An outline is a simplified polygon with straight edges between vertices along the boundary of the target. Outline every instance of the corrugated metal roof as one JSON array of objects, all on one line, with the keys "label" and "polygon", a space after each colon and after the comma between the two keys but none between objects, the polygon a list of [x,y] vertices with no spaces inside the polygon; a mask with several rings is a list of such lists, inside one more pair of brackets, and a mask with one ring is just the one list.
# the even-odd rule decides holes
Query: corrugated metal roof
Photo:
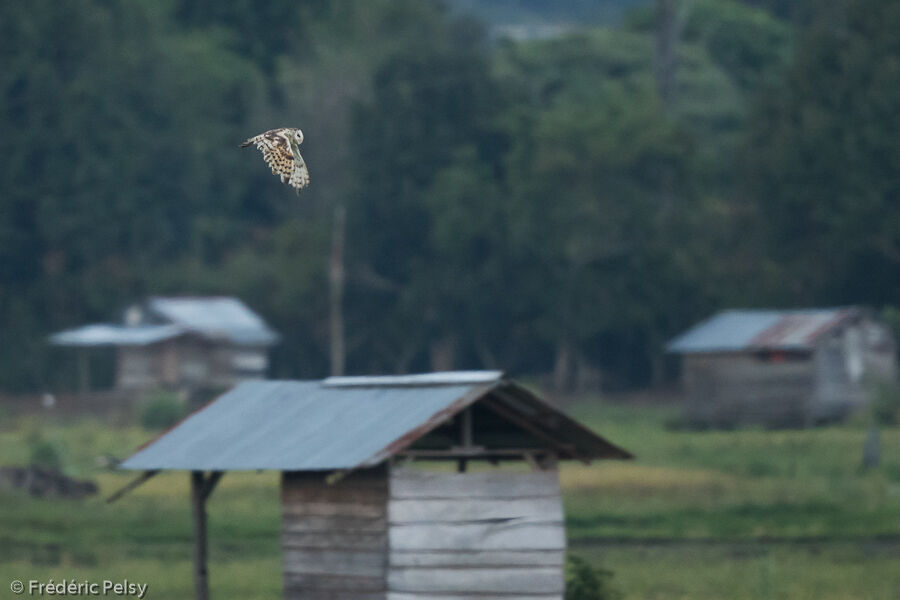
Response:
[{"label": "corrugated metal roof", "polygon": [[417,386],[428,385],[469,384],[492,382],[500,379],[503,375],[503,371],[453,371],[451,372],[438,372],[423,374],[384,376],[334,376],[326,378],[321,382],[324,386],[347,387],[355,386],[359,387],[376,386]]},{"label": "corrugated metal roof", "polygon": [[155,343],[176,337],[184,333],[183,329],[175,325],[158,325],[126,326],[103,324],[92,324],[59,332],[50,336],[51,343],[62,346],[99,346],[108,345],[141,346]]},{"label": "corrugated metal roof", "polygon": [[240,300],[232,297],[153,297],[146,302],[147,308],[158,317],[212,339],[225,339],[238,345],[272,345],[278,340],[278,335],[255,313]]},{"label": "corrugated metal roof", "polygon": [[667,346],[667,351],[680,353],[733,352],[767,349],[780,350],[810,350],[819,336],[835,327],[848,318],[859,313],[856,308],[834,308],[830,309],[763,310],[730,310],[719,313],[695,326],[671,341]]},{"label": "corrugated metal roof", "polygon": [[[351,469],[376,465],[403,449],[463,409],[499,388],[512,392],[522,389],[509,382],[496,377],[481,383],[434,385],[324,385],[318,381],[262,381],[242,383],[140,450],[120,465],[125,469],[236,470],[270,469],[291,471]],[[574,422],[548,405],[542,405],[542,414],[555,413],[549,431],[568,432],[575,438],[567,441],[577,447],[578,458],[626,457],[630,455]],[[522,398],[526,404],[535,402],[526,392]]]}]

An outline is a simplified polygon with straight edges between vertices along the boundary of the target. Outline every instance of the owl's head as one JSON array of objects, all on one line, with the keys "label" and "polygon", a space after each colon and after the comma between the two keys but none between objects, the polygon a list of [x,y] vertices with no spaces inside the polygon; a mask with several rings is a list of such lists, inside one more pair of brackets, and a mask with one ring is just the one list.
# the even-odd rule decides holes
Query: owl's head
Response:
[{"label": "owl's head", "polygon": [[293,130],[293,136],[294,140],[298,145],[303,143],[304,137],[304,136],[302,131],[298,128]]}]

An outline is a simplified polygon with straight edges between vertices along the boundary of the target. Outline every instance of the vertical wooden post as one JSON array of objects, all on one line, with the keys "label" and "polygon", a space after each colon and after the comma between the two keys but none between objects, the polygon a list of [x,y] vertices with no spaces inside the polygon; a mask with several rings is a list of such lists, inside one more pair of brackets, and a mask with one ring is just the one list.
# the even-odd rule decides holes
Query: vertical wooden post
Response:
[{"label": "vertical wooden post", "polygon": [[338,205],[334,210],[329,271],[329,331],[330,353],[330,374],[334,376],[344,375],[345,367],[345,357],[343,307],[343,292],[345,277],[344,257],[346,216],[346,208],[342,205]]},{"label": "vertical wooden post", "polygon": [[463,447],[468,448],[472,447],[474,435],[473,428],[472,411],[472,407],[470,406],[463,411],[462,416],[462,427],[461,442]]},{"label": "vertical wooden post", "polygon": [[206,500],[204,475],[203,471],[191,471],[191,495],[194,520],[195,547],[194,552],[194,575],[196,600],[209,600],[207,560],[207,519],[205,505]]},{"label": "vertical wooden post", "polygon": [[[472,407],[470,406],[463,411],[461,415],[460,432],[460,442],[462,447],[467,449],[473,447],[473,432]],[[467,458],[459,458],[457,465],[457,469],[460,474],[467,471]]]}]

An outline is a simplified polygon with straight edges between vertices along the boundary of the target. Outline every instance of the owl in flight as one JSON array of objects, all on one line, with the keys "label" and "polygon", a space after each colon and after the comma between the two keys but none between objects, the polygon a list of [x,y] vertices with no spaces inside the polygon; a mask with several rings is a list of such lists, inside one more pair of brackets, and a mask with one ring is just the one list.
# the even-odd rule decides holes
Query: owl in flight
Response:
[{"label": "owl in flight", "polygon": [[280,128],[270,130],[250,138],[239,147],[247,147],[253,144],[262,152],[264,160],[269,166],[274,174],[279,176],[282,182],[287,184],[294,188],[298,194],[301,189],[309,184],[310,178],[306,164],[299,151],[299,147],[304,138],[302,131],[296,128]]}]

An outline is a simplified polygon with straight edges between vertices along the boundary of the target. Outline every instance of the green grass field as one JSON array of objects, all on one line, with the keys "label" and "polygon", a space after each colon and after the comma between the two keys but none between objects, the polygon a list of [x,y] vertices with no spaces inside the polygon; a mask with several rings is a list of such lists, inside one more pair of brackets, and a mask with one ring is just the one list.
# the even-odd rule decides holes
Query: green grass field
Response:
[{"label": "green grass field", "polygon": [[[637,461],[564,466],[561,472],[572,551],[615,573],[614,583],[630,599],[893,599],[900,596],[900,428],[885,430],[882,435],[883,465],[866,473],[859,468],[865,427],[857,423],[817,430],[704,432],[670,431],[664,426],[675,415],[670,408],[584,402],[571,411],[602,434],[637,454]],[[149,583],[148,597],[168,600],[191,599],[191,521],[187,475],[180,473],[159,475],[112,506],[102,500],[133,476],[96,468],[96,457],[105,454],[124,456],[155,434],[138,428],[112,428],[94,421],[60,424],[22,420],[5,423],[0,433],[0,465],[26,464],[35,439],[53,443],[64,455],[67,474],[97,480],[102,494],[84,501],[33,499],[20,493],[0,492],[0,598],[13,597],[7,587],[12,579],[128,580]],[[210,499],[211,591],[216,598],[272,599],[281,597],[278,478],[275,473],[229,473]]]},{"label": "green grass field", "polygon": [[900,599],[900,428],[882,431],[882,466],[869,472],[860,468],[866,428],[861,422],[812,430],[763,431],[758,429],[710,432],[670,431],[664,426],[678,414],[670,408],[583,403],[571,411],[601,433],[637,454],[636,462],[599,463],[588,467],[570,464],[561,471],[572,551],[614,572],[617,586],[631,599]]}]

